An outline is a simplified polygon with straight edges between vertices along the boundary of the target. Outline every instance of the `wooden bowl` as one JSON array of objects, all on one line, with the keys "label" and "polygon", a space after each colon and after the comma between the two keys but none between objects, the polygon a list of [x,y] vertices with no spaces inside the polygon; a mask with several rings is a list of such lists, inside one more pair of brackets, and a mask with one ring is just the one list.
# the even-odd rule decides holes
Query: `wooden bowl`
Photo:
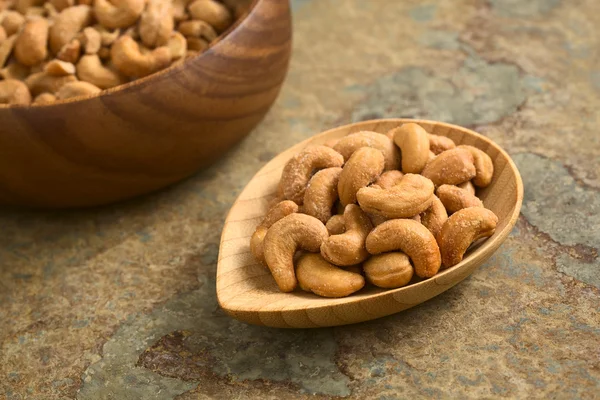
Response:
[{"label": "wooden bowl", "polygon": [[286,75],[291,51],[291,20],[289,0],[256,0],[250,12],[238,22],[205,52],[181,65],[171,67],[152,75],[81,100],[67,100],[44,106],[0,106],[0,205],[47,207],[72,207],[98,205],[117,201],[155,190],[180,180],[214,161],[253,129],[264,116],[276,98]]},{"label": "wooden bowl", "polygon": [[[387,119],[361,122],[339,127],[317,135],[296,145],[280,154],[263,167],[246,186],[232,207],[226,220],[221,239],[217,275],[217,296],[220,305],[231,317],[253,324],[285,328],[304,328],[343,325],[374,319],[401,311],[421,303],[447,290],[464,279],[491,256],[509,234],[519,215],[523,196],[522,180],[516,166],[506,152],[489,139],[471,130],[450,124],[424,120]],[[491,156],[495,169],[492,183],[486,188],[477,192],[486,207],[495,212],[499,219],[495,234],[469,251],[462,262],[453,267],[442,271],[432,278],[402,288],[386,290],[370,286],[348,297],[332,299],[324,298],[298,290],[292,293],[281,293],[269,271],[255,260],[249,249],[250,237],[266,212],[269,201],[274,197],[283,167],[291,157],[307,146],[319,144],[357,131],[368,130],[383,133],[405,122],[416,122],[432,133],[449,137],[459,144],[473,145]]]}]

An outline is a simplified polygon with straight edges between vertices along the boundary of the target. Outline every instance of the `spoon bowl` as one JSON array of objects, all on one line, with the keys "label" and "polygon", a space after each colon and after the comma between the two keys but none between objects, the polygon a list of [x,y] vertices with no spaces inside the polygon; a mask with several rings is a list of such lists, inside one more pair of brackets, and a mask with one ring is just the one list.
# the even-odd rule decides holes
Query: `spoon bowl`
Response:
[{"label": "spoon bowl", "polygon": [[[217,273],[217,296],[220,306],[233,318],[252,324],[283,328],[310,328],[350,324],[374,319],[402,311],[428,300],[452,287],[466,278],[479,266],[487,260],[506,238],[512,229],[519,215],[523,196],[523,186],[519,172],[509,155],[491,140],[471,130],[459,126],[427,120],[393,119],[383,119],[356,123],[338,127],[314,136],[282,152],[262,168],[245,187],[233,205],[228,215],[222,232]],[[486,206],[500,218],[494,235],[484,241],[471,246],[460,263],[439,273],[433,277],[396,289],[387,290],[368,285],[359,292],[344,298],[324,298],[298,290],[291,293],[281,293],[269,271],[255,260],[249,249],[250,237],[266,213],[269,203],[275,196],[282,170],[287,161],[305,147],[322,144],[332,139],[340,138],[348,134],[365,130],[384,133],[406,122],[416,122],[431,133],[449,137],[457,144],[472,145],[484,151],[493,159],[494,173],[491,184],[477,193]]]}]

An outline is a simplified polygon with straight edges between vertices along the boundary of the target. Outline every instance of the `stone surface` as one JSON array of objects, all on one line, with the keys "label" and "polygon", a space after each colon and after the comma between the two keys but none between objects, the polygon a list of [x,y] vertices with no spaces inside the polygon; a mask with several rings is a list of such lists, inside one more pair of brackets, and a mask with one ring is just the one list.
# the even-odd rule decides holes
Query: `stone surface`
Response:
[{"label": "stone surface", "polygon": [[[211,168],[167,190],[122,204],[90,210],[63,212],[0,211],[0,399],[143,399],[414,398],[597,398],[600,391],[600,167],[599,113],[600,99],[599,37],[597,33],[597,0],[443,0],[431,1],[295,0],[294,7],[294,55],[288,79],[276,105],[254,133]],[[336,125],[363,119],[400,116],[434,118],[471,127],[495,140],[512,155],[522,174],[525,190],[522,215],[510,237],[487,263],[461,284],[426,303],[396,315],[353,326],[303,331],[266,329],[242,324],[224,315],[216,304],[214,279],[220,231],[227,212],[239,192],[258,169],[280,151],[313,134]]]}]

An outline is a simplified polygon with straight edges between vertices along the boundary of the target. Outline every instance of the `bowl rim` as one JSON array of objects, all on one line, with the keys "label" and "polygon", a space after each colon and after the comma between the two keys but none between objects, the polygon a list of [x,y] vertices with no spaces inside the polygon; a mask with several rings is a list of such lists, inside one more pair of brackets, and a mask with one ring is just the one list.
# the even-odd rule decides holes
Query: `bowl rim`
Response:
[{"label": "bowl rim", "polygon": [[45,108],[72,103],[84,102],[89,100],[113,95],[116,93],[152,84],[154,80],[165,77],[185,68],[188,63],[200,60],[207,55],[224,40],[239,29],[254,12],[259,3],[266,0],[252,0],[248,9],[242,17],[238,19],[209,44],[206,50],[199,54],[186,60],[182,63],[176,65],[173,63],[168,67],[146,76],[111,88],[105,89],[96,94],[58,100],[52,103],[46,104],[0,104],[0,113],[4,110],[21,109],[30,109]]},{"label": "bowl rim", "polygon": [[[489,147],[493,147],[503,156],[514,173],[516,182],[516,202],[505,226],[494,234],[493,241],[485,242],[457,264],[439,272],[434,276],[409,285],[393,289],[375,289],[379,292],[361,295],[357,293],[350,296],[339,298],[321,298],[313,294],[316,300],[322,299],[324,304],[317,304],[306,307],[296,307],[293,303],[281,310],[260,310],[250,307],[241,306],[234,308],[226,307],[237,296],[230,298],[224,304],[220,296],[218,275],[221,258],[219,257],[216,272],[217,282],[216,293],[219,306],[235,318],[235,313],[240,313],[248,312],[261,314],[294,312],[308,310],[315,311],[340,306],[345,306],[386,296],[397,296],[401,293],[419,289],[449,275],[455,274],[469,263],[476,262],[478,258],[486,256],[483,251],[492,245],[496,245],[492,252],[496,251],[513,229],[519,216],[522,205],[524,190],[521,175],[516,165],[508,153],[499,145],[489,138],[469,128],[454,124],[438,121],[423,119],[399,118],[381,118],[361,121],[338,126],[316,134],[283,150],[255,173],[248,183],[268,168],[270,163],[280,154],[295,148],[304,148],[317,138],[330,134],[341,129],[346,129],[362,125],[385,123],[397,123],[402,124],[411,122],[442,126],[451,129],[463,131],[485,142]],[[247,184],[233,203],[224,222],[221,238],[222,243],[224,227],[228,224],[232,211],[246,188]],[[311,293],[301,293],[296,291],[288,294],[301,294],[312,295]],[[474,269],[479,267],[480,263]]]}]

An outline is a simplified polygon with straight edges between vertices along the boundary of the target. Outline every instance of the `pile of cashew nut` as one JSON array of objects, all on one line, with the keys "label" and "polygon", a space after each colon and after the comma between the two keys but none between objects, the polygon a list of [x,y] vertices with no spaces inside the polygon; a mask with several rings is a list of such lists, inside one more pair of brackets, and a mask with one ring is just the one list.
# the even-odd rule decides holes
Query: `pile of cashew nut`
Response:
[{"label": "pile of cashew nut", "polygon": [[150,75],[175,63],[180,63],[202,52],[238,18],[246,12],[251,0],[110,0],[0,0],[0,104],[48,104],[58,100],[95,94],[107,89]]},{"label": "pile of cashew nut", "polygon": [[428,133],[418,124],[406,123],[384,134],[368,131],[350,134],[334,142],[306,148],[289,160],[283,169],[276,200],[250,239],[250,249],[255,258],[269,269],[281,292],[292,292],[298,285],[302,290],[326,297],[345,297],[361,289],[368,283],[388,289],[401,287],[419,280],[433,277],[442,269],[451,267],[461,262],[468,248],[476,241],[494,234],[498,220],[497,216],[485,207],[476,194],[476,188],[484,188],[491,183],[494,170],[493,162],[486,153],[475,147],[463,145],[458,146],[449,138]]}]

